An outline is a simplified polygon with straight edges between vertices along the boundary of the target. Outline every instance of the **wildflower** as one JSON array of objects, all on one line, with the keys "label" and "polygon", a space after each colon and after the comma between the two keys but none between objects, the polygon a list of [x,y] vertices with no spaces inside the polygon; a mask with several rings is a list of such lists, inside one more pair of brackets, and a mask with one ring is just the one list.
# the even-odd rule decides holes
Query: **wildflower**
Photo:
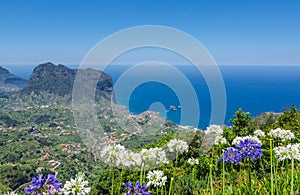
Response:
[{"label": "wildflower", "polygon": [[265,135],[265,131],[264,133],[262,130],[258,130],[254,131],[254,136],[259,137],[263,137],[264,139]]},{"label": "wildflower", "polygon": [[232,145],[240,144],[241,142],[247,139],[252,140],[250,141],[256,142],[260,144],[261,144],[261,141],[257,138],[259,137],[253,136],[246,136],[242,137],[237,137],[232,141]]},{"label": "wildflower", "polygon": [[232,147],[229,147],[225,149],[224,153],[224,157],[223,156],[220,157],[219,162],[222,162],[224,158],[224,162],[227,163],[238,163],[243,159],[238,150]]},{"label": "wildflower", "polygon": [[142,187],[139,182],[138,183],[137,181],[135,186],[132,185],[130,181],[127,181],[129,182],[123,184],[124,188],[124,191],[127,191],[126,195],[131,195],[135,194],[136,195],[151,195],[150,191],[147,191],[147,187],[145,183],[142,184]]},{"label": "wildflower", "polygon": [[298,143],[296,144],[289,144],[286,146],[282,146],[276,147],[273,149],[279,161],[282,161],[286,159],[290,159],[291,160],[293,158],[299,161],[300,161],[300,144]]},{"label": "wildflower", "polygon": [[100,156],[106,164],[111,165],[118,166],[122,165],[123,160],[125,159],[128,154],[128,152],[125,147],[119,144],[117,145],[109,145],[104,147],[100,153]]},{"label": "wildflower", "polygon": [[283,141],[281,142],[285,142],[285,141],[293,139],[295,137],[293,132],[290,131],[292,130],[286,130],[279,128],[275,128],[277,129],[271,130],[268,134],[268,135],[276,139],[277,138],[279,138]]},{"label": "wildflower", "polygon": [[188,162],[191,166],[192,165],[199,164],[199,163],[198,159],[190,158],[189,157]]},{"label": "wildflower", "polygon": [[151,149],[148,150],[152,151],[155,155],[156,159],[155,160],[156,165],[163,164],[168,164],[169,162],[167,158],[167,156],[165,152],[162,148],[155,148]]},{"label": "wildflower", "polygon": [[221,126],[217,125],[211,125],[205,130],[205,134],[210,137],[213,141],[214,145],[224,144],[228,143],[227,142],[226,138],[223,137],[223,130]]},{"label": "wildflower", "polygon": [[26,188],[25,189],[25,193],[28,194],[34,194],[42,192],[46,192],[50,195],[54,194],[60,190],[62,189],[62,185],[59,181],[59,180],[54,177],[55,176],[51,174],[47,174],[49,175],[44,177],[42,176],[44,175],[40,174],[38,176],[33,178],[30,186]]},{"label": "wildflower", "polygon": [[237,138],[236,136],[232,142],[232,145],[239,144],[243,139],[243,137],[241,137],[237,136]]},{"label": "wildflower", "polygon": [[89,193],[91,189],[92,188],[88,187],[88,181],[85,181],[84,178],[84,174],[80,173],[78,173],[75,178],[76,179],[71,179],[71,180],[66,182],[62,191],[63,191],[63,194],[67,195],[71,194],[84,195],[90,194]]},{"label": "wildflower", "polygon": [[235,148],[238,149],[239,152],[242,157],[243,158],[247,157],[248,158],[252,158],[250,159],[256,160],[263,155],[261,148],[261,143],[257,141],[250,138],[248,138],[241,140],[239,143],[235,144]]},{"label": "wildflower", "polygon": [[170,152],[175,152],[180,154],[188,151],[189,147],[187,143],[185,141],[176,139],[175,137],[174,139],[170,140],[167,145],[169,149]]},{"label": "wildflower", "polygon": [[223,134],[223,128],[222,130],[221,126],[217,125],[211,125],[205,130],[205,134],[214,135],[215,137],[220,136],[224,135]]},{"label": "wildflower", "polygon": [[165,185],[165,184],[167,180],[167,176],[164,176],[164,175],[163,171],[159,170],[155,170],[153,171],[149,171],[147,175],[147,179],[150,181],[147,183],[148,186],[153,185],[155,187],[160,187],[164,185]]},{"label": "wildflower", "polygon": [[152,166],[156,166],[162,164],[168,164],[169,161],[168,160],[165,151],[161,148],[151,148],[149,149],[142,149],[142,151],[140,153],[143,165],[144,166],[148,167]]},{"label": "wildflower", "polygon": [[141,166],[142,164],[142,160],[141,155],[140,153],[136,153],[131,151],[129,151],[127,155],[123,161],[122,162],[123,165],[128,168]]}]

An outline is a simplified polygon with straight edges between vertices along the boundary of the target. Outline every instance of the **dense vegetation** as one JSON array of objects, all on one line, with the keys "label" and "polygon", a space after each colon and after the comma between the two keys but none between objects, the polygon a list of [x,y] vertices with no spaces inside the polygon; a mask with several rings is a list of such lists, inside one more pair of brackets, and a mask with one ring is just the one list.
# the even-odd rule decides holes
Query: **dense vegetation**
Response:
[{"label": "dense vegetation", "polygon": [[[203,152],[203,144],[212,142],[203,131],[191,131],[187,133],[171,131],[155,140],[156,136],[150,136],[140,149],[140,144],[135,145],[132,143],[143,142],[144,138],[136,136],[131,140],[124,141],[125,146],[138,153],[144,149],[161,148],[168,150],[168,143],[175,139],[180,140],[185,140],[188,145],[188,150],[178,154],[177,158],[170,158],[169,164],[158,164],[142,171],[138,167],[112,166],[103,164],[103,158],[95,159],[93,153],[89,152],[80,141],[80,137],[75,133],[62,136],[56,136],[62,131],[59,127],[63,126],[67,133],[74,132],[74,123],[66,116],[71,116],[62,105],[45,109],[38,108],[29,110],[9,113],[2,113],[1,116],[6,116],[13,120],[19,121],[22,125],[17,128],[5,125],[5,131],[1,130],[0,165],[1,172],[0,177],[0,191],[4,192],[18,189],[21,195],[25,186],[19,189],[17,188],[25,183],[28,187],[31,178],[40,173],[45,174],[58,172],[57,176],[62,183],[74,177],[79,172],[85,172],[92,188],[90,194],[123,194],[123,184],[130,180],[134,186],[135,182],[148,183],[148,190],[153,194],[168,194],[171,188],[171,194],[297,194],[300,186],[300,171],[297,157],[280,161],[273,148],[299,143],[299,134],[298,129],[300,118],[300,112],[294,107],[275,117],[268,114],[253,119],[249,113],[238,110],[231,121],[232,127],[223,127],[222,138],[226,138],[226,142],[219,140],[218,144],[212,143],[212,149]],[[238,136],[252,136],[259,127],[266,137],[259,137],[261,143],[262,155],[256,159],[246,158],[238,163],[231,163],[224,158],[225,162],[219,162],[225,149],[232,146],[232,141]],[[296,136],[292,139],[283,140],[267,135],[271,130],[277,128],[288,129]],[[163,175],[167,178],[160,186],[154,187],[147,175],[155,171],[163,171]],[[50,164],[51,160],[61,163],[55,171]],[[41,123],[36,131],[33,127],[37,121]],[[66,146],[71,152],[61,150]],[[265,119],[263,124],[261,118]],[[293,188],[291,182],[293,177]],[[47,153],[47,158],[43,159]]]},{"label": "dense vegetation", "polygon": [[[290,110],[285,111],[282,115],[272,116],[268,114],[260,117],[266,118],[264,125],[259,118],[252,118],[248,112],[243,112],[241,109],[236,112],[232,121],[232,128],[224,128],[222,135],[226,142],[215,143],[210,151],[203,154],[201,145],[205,143],[205,133],[198,131],[187,136],[193,136],[192,140],[189,144],[189,149],[176,159],[157,167],[151,167],[158,171],[162,171],[163,175],[155,175],[161,179],[157,186],[153,185],[153,178],[145,176],[153,174],[153,170],[146,170],[141,178],[140,170],[128,169],[118,166],[108,166],[107,171],[102,172],[93,186],[91,194],[119,194],[124,193],[123,188],[123,184],[128,181],[132,181],[133,189],[142,189],[135,186],[135,182],[148,183],[148,189],[144,191],[150,190],[152,194],[297,194],[300,187],[300,168],[297,162],[299,161],[300,149],[298,144],[300,140],[298,129],[299,129],[300,113],[293,105]],[[232,143],[239,136],[256,136],[260,139],[261,152],[258,156],[245,158],[241,161],[234,163],[227,159],[225,153],[224,161],[220,162],[224,153],[228,147],[234,147]],[[173,137],[179,137],[174,134],[163,137],[157,144],[150,144],[145,148],[155,148],[159,147],[166,148],[165,146]],[[288,129],[292,131],[277,130],[277,128]],[[280,153],[280,149],[285,149],[285,153]],[[127,184],[126,192],[130,189]],[[259,127],[261,131],[256,131]],[[282,138],[287,135],[286,139]],[[168,177],[163,179],[164,176]]]},{"label": "dense vegetation", "polygon": [[[121,106],[113,105],[118,109],[113,112],[110,108],[113,104],[106,99],[111,95],[112,86],[111,77],[107,76],[97,84],[99,98],[96,105],[97,119],[111,144],[101,145],[96,152],[89,149],[83,142],[74,121],[70,104],[71,90],[75,72],[61,65],[57,66],[50,63],[45,63],[36,68],[26,87],[18,93],[0,97],[0,194],[9,191],[16,191],[20,194],[24,194],[24,188],[29,186],[31,179],[39,174],[43,174],[42,185],[48,185],[45,178],[49,177],[57,184],[71,187],[75,180],[70,179],[76,176],[77,180],[82,180],[83,176],[80,172],[84,173],[91,189],[84,183],[84,191],[94,195],[103,194],[121,194],[135,191],[154,194],[291,194],[299,194],[300,184],[300,168],[298,162],[300,158],[299,132],[300,124],[300,112],[293,106],[283,113],[264,113],[254,119],[251,114],[240,109],[236,112],[231,120],[232,126],[211,126],[205,131],[181,129],[170,121],[163,122],[157,113],[146,112],[135,118]],[[6,70],[2,70],[5,75],[9,74]],[[28,192],[35,191],[27,188]]]},{"label": "dense vegetation", "polygon": [[[58,105],[29,107],[25,109],[13,111],[3,109],[0,114],[0,191],[15,190],[24,183],[30,182],[31,178],[40,173],[59,173],[59,177],[62,182],[70,179],[70,175],[75,175],[79,172],[84,172],[90,182],[95,180],[102,171],[103,164],[92,151],[90,151],[82,141],[75,125],[70,107],[64,103]],[[113,117],[111,111],[107,110],[99,110],[98,114],[98,118],[101,124],[105,129],[108,136],[115,139],[119,139],[127,135],[128,131],[117,126],[115,122],[107,119]],[[161,135],[140,137],[138,134],[129,137],[130,139],[124,139],[123,144],[132,148],[138,148],[148,143],[155,141]],[[174,131],[174,124],[169,122],[163,131],[170,132]]]}]

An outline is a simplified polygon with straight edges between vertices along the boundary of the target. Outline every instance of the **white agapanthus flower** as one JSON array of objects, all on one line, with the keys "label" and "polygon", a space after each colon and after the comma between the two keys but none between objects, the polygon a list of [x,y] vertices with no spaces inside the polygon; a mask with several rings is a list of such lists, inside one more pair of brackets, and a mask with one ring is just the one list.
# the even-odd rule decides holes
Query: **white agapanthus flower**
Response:
[{"label": "white agapanthus flower", "polygon": [[204,131],[206,136],[210,136],[211,140],[212,138],[213,140],[214,145],[224,144],[228,143],[227,142],[226,138],[223,137],[223,128],[219,125],[211,125]]},{"label": "white agapanthus flower", "polygon": [[11,192],[7,192],[3,195],[19,195],[15,192],[13,191]]},{"label": "white agapanthus flower", "polygon": [[170,140],[167,145],[167,148],[168,146],[170,152],[178,152],[176,153],[181,154],[188,151],[189,147],[187,143],[186,141],[185,143],[185,141],[174,138],[175,139]]},{"label": "white agapanthus flower", "polygon": [[264,132],[261,130],[255,130],[254,132],[254,136],[259,137],[260,137],[264,138],[265,136],[265,132]]},{"label": "white agapanthus flower", "polygon": [[232,145],[238,144],[242,141],[247,140],[245,139],[250,139],[251,141],[255,141],[261,144],[261,142],[258,137],[254,136],[249,136],[239,137],[240,136],[236,137],[232,142]]},{"label": "white agapanthus flower", "polygon": [[167,158],[166,152],[161,148],[154,148],[153,151],[155,153],[156,157],[156,165],[164,164],[168,164],[169,162]]},{"label": "white agapanthus flower", "polygon": [[192,165],[199,164],[199,163],[198,159],[193,158],[189,158],[188,161],[189,164]]},{"label": "white agapanthus flower", "polygon": [[143,166],[148,167],[155,166],[163,164],[168,164],[169,162],[167,158],[167,156],[165,152],[162,148],[152,148],[148,149],[142,149],[140,153],[139,153],[141,157],[143,165]]},{"label": "white agapanthus flower", "polygon": [[69,181],[67,181],[62,190],[62,194],[65,195],[85,195],[89,194],[89,193],[91,189],[88,185],[89,184],[87,180],[86,182],[84,179],[84,174],[80,173],[79,172],[75,178],[76,179],[72,179]]},{"label": "white agapanthus flower", "polygon": [[117,166],[121,166],[124,159],[126,159],[128,152],[125,147],[119,144],[115,145],[108,145],[103,148],[100,153],[100,156],[104,163],[108,164],[109,165]]},{"label": "white agapanthus flower", "polygon": [[286,130],[279,128],[277,128],[272,130],[267,134],[270,136],[276,139],[277,138],[279,138],[284,142],[288,140],[290,140],[294,138],[295,137],[293,132],[290,131],[292,130]]},{"label": "white agapanthus flower", "polygon": [[123,161],[122,160],[122,165],[128,168],[139,167],[142,165],[142,160],[141,155],[140,153],[136,153],[131,151],[128,151],[127,155]]},{"label": "white agapanthus flower", "polygon": [[282,146],[276,147],[273,149],[279,161],[282,161],[286,159],[290,159],[291,160],[293,158],[299,161],[300,161],[300,144],[298,143],[296,144],[289,144],[286,146]]},{"label": "white agapanthus flower", "polygon": [[164,176],[164,175],[163,171],[159,170],[155,170],[153,171],[149,171],[147,175],[147,179],[150,181],[147,183],[147,186],[149,186],[153,185],[155,187],[162,187],[167,181],[167,176]]},{"label": "white agapanthus flower", "polygon": [[217,136],[221,136],[223,134],[223,130],[221,126],[219,125],[211,125],[205,130],[205,134],[213,135]]},{"label": "white agapanthus flower", "polygon": [[242,141],[244,140],[243,137],[238,136],[234,138],[232,142],[232,145],[238,144]]}]

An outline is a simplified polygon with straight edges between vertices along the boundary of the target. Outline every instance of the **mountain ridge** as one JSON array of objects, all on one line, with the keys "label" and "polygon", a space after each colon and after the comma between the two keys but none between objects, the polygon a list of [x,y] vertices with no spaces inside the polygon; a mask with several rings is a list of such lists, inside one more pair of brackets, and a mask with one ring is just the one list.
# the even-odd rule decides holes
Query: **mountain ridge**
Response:
[{"label": "mountain ridge", "polygon": [[[22,95],[29,94],[32,92],[39,93],[43,91],[57,95],[62,96],[71,95],[76,74],[77,69],[71,69],[61,64],[55,65],[51,62],[47,62],[39,65],[34,69],[28,81],[28,85],[20,91]],[[87,69],[82,71],[101,72],[101,78],[98,79],[97,90],[104,91],[102,92],[112,93],[112,85],[113,87],[112,79],[110,76],[101,71],[96,70],[92,69]]]},{"label": "mountain ridge", "polygon": [[8,70],[0,66],[0,95],[7,95],[20,90],[24,88],[27,84],[27,80],[17,76],[13,74]]}]

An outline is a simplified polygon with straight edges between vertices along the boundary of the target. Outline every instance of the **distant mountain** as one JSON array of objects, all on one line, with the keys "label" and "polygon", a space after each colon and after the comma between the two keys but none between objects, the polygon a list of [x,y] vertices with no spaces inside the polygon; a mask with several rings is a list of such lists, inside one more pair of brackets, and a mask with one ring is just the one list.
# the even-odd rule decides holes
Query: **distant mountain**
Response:
[{"label": "distant mountain", "polygon": [[[55,65],[50,62],[41,64],[36,67],[30,77],[27,86],[21,90],[21,95],[30,95],[34,94],[37,95],[45,93],[54,95],[62,97],[68,97],[72,94],[73,86],[77,70],[75,69],[70,69],[63,65]],[[85,72],[92,73],[101,73],[101,79],[100,77],[97,84],[96,93],[98,95],[103,96],[108,99],[112,93],[113,84],[112,82],[112,78],[108,75],[100,71],[95,70],[91,69],[86,69]]]},{"label": "distant mountain", "polygon": [[0,94],[2,95],[7,94],[18,91],[25,87],[27,83],[27,80],[21,78],[11,73],[6,69],[0,66]]}]

